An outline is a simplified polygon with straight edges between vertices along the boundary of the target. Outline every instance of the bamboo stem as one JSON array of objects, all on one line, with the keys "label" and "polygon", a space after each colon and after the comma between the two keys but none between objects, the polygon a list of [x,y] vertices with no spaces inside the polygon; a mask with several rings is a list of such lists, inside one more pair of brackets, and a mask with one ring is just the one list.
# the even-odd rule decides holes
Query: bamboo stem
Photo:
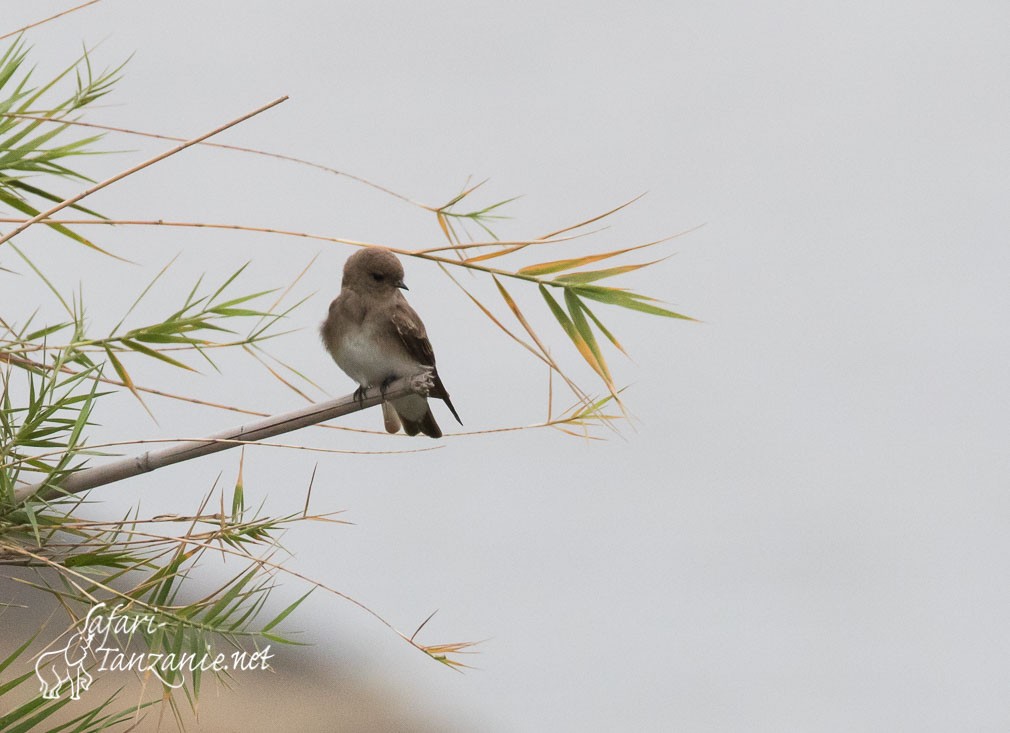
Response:
[{"label": "bamboo stem", "polygon": [[235,447],[249,441],[258,441],[349,414],[395,399],[413,394],[426,395],[433,386],[430,372],[423,372],[413,377],[397,380],[388,387],[383,397],[378,388],[367,389],[361,401],[349,395],[288,412],[224,431],[199,440],[187,441],[171,447],[152,451],[71,473],[57,485],[48,480],[15,490],[15,501],[19,503],[33,497],[51,500],[129,478],[177,463]]},{"label": "bamboo stem", "polygon": [[0,41],[4,40],[10,37],[18,35],[25,31],[56,19],[99,2],[101,0],[88,0],[88,1],[48,17],[39,21],[34,22],[15,30],[0,36]]},{"label": "bamboo stem", "polygon": [[4,235],[0,235],[0,245],[19,234],[32,225],[50,217],[65,208],[74,204],[92,194],[147,167],[163,160],[202,141],[249,119],[287,100],[287,95],[277,99],[195,138],[186,141],[145,161],[100,182],[68,198],[63,200],[46,210],[25,221],[13,230]]}]

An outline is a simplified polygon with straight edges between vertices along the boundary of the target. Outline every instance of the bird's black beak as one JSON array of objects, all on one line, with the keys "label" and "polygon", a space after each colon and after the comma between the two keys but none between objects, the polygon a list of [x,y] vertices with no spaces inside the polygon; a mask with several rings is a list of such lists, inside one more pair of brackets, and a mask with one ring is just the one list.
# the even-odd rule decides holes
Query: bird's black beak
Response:
[{"label": "bird's black beak", "polygon": [[403,281],[402,279],[395,283],[395,286],[400,289],[406,290],[410,290],[409,289]]}]

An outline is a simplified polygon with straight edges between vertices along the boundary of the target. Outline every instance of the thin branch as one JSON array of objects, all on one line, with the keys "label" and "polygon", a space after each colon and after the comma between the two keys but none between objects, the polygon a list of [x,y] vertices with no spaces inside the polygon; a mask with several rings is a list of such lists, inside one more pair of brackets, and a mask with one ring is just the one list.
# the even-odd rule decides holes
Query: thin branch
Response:
[{"label": "thin branch", "polygon": [[[363,184],[400,200],[428,211],[436,211],[436,208],[411,199],[386,187],[359,176],[311,161],[283,154],[240,146],[209,142],[198,143],[202,146],[252,154],[307,166]],[[60,117],[22,113],[0,113],[1,116],[19,119],[58,123],[62,125],[68,125],[84,127],[155,139],[182,142],[185,138],[75,120],[71,121]]]},{"label": "thin branch", "polygon": [[[490,434],[547,428],[559,428],[583,418],[571,415],[554,418],[550,409],[545,422],[466,431],[447,432],[442,436],[447,439],[461,437],[481,436]],[[269,413],[257,410],[198,399],[192,396],[180,395],[138,385],[134,385],[138,391],[157,396],[205,407],[257,417],[270,418]],[[410,438],[404,432],[391,434],[383,430],[374,430],[327,423],[319,423],[311,427],[323,428],[389,438]],[[0,350],[0,362],[7,362],[27,369],[38,370],[52,370],[56,367],[5,353]],[[128,387],[123,381],[98,376],[94,378],[102,383],[124,388]],[[59,367],[60,372],[70,375],[80,374],[67,366]],[[123,441],[121,445],[134,444],[145,441]],[[549,382],[549,399],[553,399],[552,383]],[[561,372],[548,364],[550,371]],[[543,360],[539,353],[533,352],[534,356]],[[585,404],[585,400],[580,400],[579,404]],[[523,344],[526,349],[530,346]]]},{"label": "thin branch", "polygon": [[172,443],[206,443],[225,444],[226,447],[252,445],[332,454],[351,455],[393,455],[426,452],[440,448],[442,446],[404,450],[368,450],[325,448],[312,446],[270,442],[258,438],[254,440],[228,438],[216,436],[201,438],[182,437],[135,439],[84,445],[74,448],[55,450],[51,452],[32,455],[15,457],[0,466],[0,470],[21,466],[36,461],[58,456],[77,454],[89,454],[98,455],[99,449],[118,448],[130,446]]},{"label": "thin branch", "polygon": [[99,0],[88,0],[88,1],[46,18],[27,25],[15,30],[0,36],[0,40],[21,34],[25,31],[56,19],[101,1]]},{"label": "thin branch", "polygon": [[[269,413],[236,406],[228,405],[199,399],[195,397],[175,394],[156,389],[133,384],[137,391],[158,396],[169,399],[181,401],[196,405],[258,417],[269,417]],[[62,374],[75,375],[81,373],[66,366],[58,367],[0,351],[0,362],[7,362],[25,369],[51,371],[57,367]],[[328,424],[321,424],[316,427],[374,435],[389,436],[386,431],[373,430]],[[102,383],[124,388],[129,388],[125,382],[107,377],[95,376],[97,380]],[[409,437],[401,432],[395,435]]]},{"label": "thin branch", "polygon": [[287,95],[277,99],[195,138],[189,140],[92,186],[40,213],[23,223],[7,234],[0,236],[0,245],[18,235],[32,225],[48,218],[59,211],[80,201],[88,196],[145,168],[169,157],[208,138],[245,121],[287,100]]},{"label": "thin branch", "polygon": [[[2,217],[0,223],[22,222],[22,229],[30,223],[73,225],[96,225],[153,226],[242,231],[288,237],[294,237],[324,242],[349,245],[363,248],[370,247],[381,247],[399,255],[460,267],[467,269],[554,287],[564,287],[562,283],[527,274],[486,266],[479,262],[468,260],[458,260],[426,253],[425,249],[414,250],[394,247],[374,243],[289,230],[231,224],[199,222],[183,222],[159,220],[107,220],[63,219],[47,220],[41,215],[30,220],[18,218]],[[489,246],[512,245],[523,247],[540,244],[549,244],[555,241],[543,237],[535,239],[485,243]],[[692,232],[699,227],[695,227],[667,237],[620,251],[624,252],[657,245]],[[1,245],[5,238],[0,238]]]},{"label": "thin branch", "polygon": [[253,441],[258,441],[345,415],[380,404],[384,401],[413,394],[426,394],[433,386],[430,373],[423,372],[411,378],[398,380],[390,385],[383,396],[377,388],[367,390],[361,399],[349,395],[326,402],[312,405],[213,435],[201,441],[190,441],[174,447],[145,453],[139,456],[123,459],[72,473],[57,484],[49,480],[18,489],[14,496],[16,503],[35,497],[49,501],[152,471],[165,466],[217,452]]},{"label": "thin branch", "polygon": [[[430,253],[454,249],[453,247],[444,247],[428,249],[410,250],[389,247],[378,243],[291,230],[226,223],[173,221],[161,219],[155,220],[115,219],[43,219],[32,223],[53,224],[68,226],[90,225],[109,226],[152,226],[174,228],[186,228],[239,231],[295,237],[330,243],[343,244],[360,247],[380,247],[389,249],[395,253],[427,259],[456,265],[456,260],[434,257]],[[550,240],[539,238],[532,240],[523,240],[484,242],[462,245],[463,248],[511,245],[516,246],[527,246],[533,244],[550,244],[568,241],[573,238]],[[0,217],[0,223],[24,224],[28,221],[22,217]]]}]

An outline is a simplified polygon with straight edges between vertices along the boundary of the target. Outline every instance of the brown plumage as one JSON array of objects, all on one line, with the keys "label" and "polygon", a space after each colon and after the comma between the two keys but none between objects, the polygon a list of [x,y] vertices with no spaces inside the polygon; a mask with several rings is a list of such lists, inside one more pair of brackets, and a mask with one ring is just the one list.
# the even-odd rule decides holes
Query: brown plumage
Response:
[{"label": "brown plumage", "polygon": [[[462,423],[435,368],[435,358],[422,321],[403,296],[403,267],[394,253],[380,248],[367,248],[354,253],[345,263],[341,292],[330,305],[328,315],[321,327],[322,341],[338,366],[363,388],[385,385],[398,378],[412,376],[430,367],[434,383],[430,396],[442,399],[457,420]],[[443,435],[424,396],[411,395],[383,403],[384,424],[387,432],[396,433],[401,425],[408,435],[424,434],[436,438]]]}]

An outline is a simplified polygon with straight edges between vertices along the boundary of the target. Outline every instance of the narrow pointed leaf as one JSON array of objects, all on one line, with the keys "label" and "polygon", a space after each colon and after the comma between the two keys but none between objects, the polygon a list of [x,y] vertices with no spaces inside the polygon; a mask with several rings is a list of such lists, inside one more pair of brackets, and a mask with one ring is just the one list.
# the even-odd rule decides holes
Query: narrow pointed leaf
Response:
[{"label": "narrow pointed leaf", "polygon": [[33,332],[23,337],[23,341],[34,341],[64,329],[70,326],[70,323],[60,323]]},{"label": "narrow pointed leaf", "polygon": [[524,244],[509,246],[501,249],[467,258],[463,262],[470,264],[488,260],[504,256],[524,249],[530,245],[530,243],[522,243]]},{"label": "narrow pointed leaf", "polygon": [[592,351],[587,343],[573,323],[571,319],[565,311],[557,302],[544,286],[540,284],[539,288],[541,293],[548,305],[550,310],[585,360],[599,374],[600,370]]},{"label": "narrow pointed leaf", "polygon": [[604,325],[584,302],[581,302],[581,308],[590,318],[605,337],[618,349],[627,356],[629,356],[627,352],[622,345],[617,339]]},{"label": "narrow pointed leaf", "polygon": [[176,367],[184,369],[193,372],[197,372],[193,368],[181,362],[162,353],[129,339],[123,338],[120,343],[137,352],[164,362]]},{"label": "narrow pointed leaf", "polygon": [[643,302],[641,296],[614,288],[605,288],[597,286],[574,286],[573,289],[578,295],[608,304],[655,315],[692,321],[697,321],[694,318]]},{"label": "narrow pointed leaf", "polygon": [[[511,295],[496,276],[492,277],[501,295],[512,312],[540,350],[543,360],[556,371],[560,371],[557,366],[549,356],[549,352],[523,314],[518,305]],[[525,342],[520,342],[526,345],[532,352],[532,348],[525,344]]]},{"label": "narrow pointed leaf", "polygon": [[585,342],[593,358],[590,364],[594,369],[604,380],[613,395],[616,389],[604,358],[591,327],[584,314],[578,297],[570,290],[566,289],[564,296],[573,325]]},{"label": "narrow pointed leaf", "polygon": [[653,246],[666,240],[659,240],[648,243],[610,252],[576,258],[559,260],[528,266],[517,270],[519,274],[538,276],[572,269],[641,249]]},{"label": "narrow pointed leaf", "polygon": [[268,632],[282,622],[316,589],[313,588],[291,604],[262,628],[261,632]]},{"label": "narrow pointed leaf", "polygon": [[567,283],[589,283],[602,279],[630,272],[662,262],[665,258],[649,262],[615,267],[599,270],[586,271],[561,275],[555,278],[555,281]]},{"label": "narrow pointed leaf", "polygon": [[281,644],[292,646],[310,646],[309,644],[292,640],[275,634],[271,632],[262,632],[261,635],[268,640]]},{"label": "narrow pointed leaf", "polygon": [[16,649],[6,658],[0,662],[0,672],[2,672],[23,653],[28,646],[33,642],[38,635],[38,632],[36,634],[27,639],[23,644]]},{"label": "narrow pointed leaf", "polygon": [[[54,223],[45,223],[46,226],[63,235],[98,252],[122,261],[128,261],[123,258],[105,250],[62,224]],[[0,190],[0,201],[31,217],[36,216],[41,212],[17,197]]]},{"label": "narrow pointed leaf", "polygon": [[153,419],[153,414],[144,401],[136,387],[131,377],[115,353],[109,346],[105,346],[105,351],[109,360],[120,379],[127,387]]}]

